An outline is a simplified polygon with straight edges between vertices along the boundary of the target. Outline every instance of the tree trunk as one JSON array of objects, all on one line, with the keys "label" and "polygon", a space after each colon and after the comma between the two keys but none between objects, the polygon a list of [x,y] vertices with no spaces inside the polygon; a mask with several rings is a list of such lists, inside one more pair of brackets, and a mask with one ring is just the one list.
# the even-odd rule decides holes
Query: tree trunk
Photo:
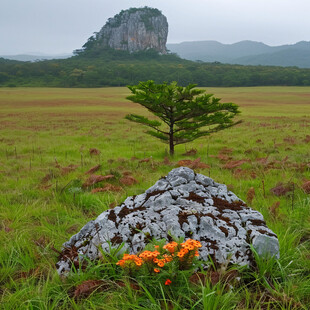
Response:
[{"label": "tree trunk", "polygon": [[174,147],[173,140],[170,140],[170,156],[173,156],[174,154]]},{"label": "tree trunk", "polygon": [[173,131],[173,127],[174,126],[170,127],[169,138],[170,154],[170,156],[173,156],[174,154],[174,148],[173,133],[174,133]]}]

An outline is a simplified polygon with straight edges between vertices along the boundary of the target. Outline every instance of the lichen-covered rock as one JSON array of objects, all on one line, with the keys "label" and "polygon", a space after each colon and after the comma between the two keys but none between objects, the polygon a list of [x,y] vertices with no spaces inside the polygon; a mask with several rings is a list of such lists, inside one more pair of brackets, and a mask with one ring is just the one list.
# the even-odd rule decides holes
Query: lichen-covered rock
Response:
[{"label": "lichen-covered rock", "polygon": [[167,53],[166,45],[168,32],[168,24],[167,19],[159,10],[147,7],[142,8],[133,8],[121,11],[120,13],[109,19],[103,28],[97,33],[95,37],[90,38],[89,42],[84,45],[84,47],[98,47],[109,48],[131,52],[144,51],[144,50],[153,49],[163,54]]},{"label": "lichen-covered rock", "polygon": [[258,212],[250,208],[223,184],[216,183],[212,179],[200,174],[196,174],[191,168],[181,167],[172,170],[167,176],[159,180],[143,194],[127,198],[123,204],[100,214],[95,220],[88,223],[75,235],[63,245],[63,251],[56,268],[60,274],[69,271],[72,263],[78,263],[80,257],[87,257],[93,261],[101,256],[100,250],[109,251],[111,246],[117,247],[124,242],[123,251],[127,250],[131,253],[137,253],[143,250],[146,244],[153,238],[170,240],[171,236],[178,237],[192,238],[201,242],[202,247],[199,251],[200,257],[204,260],[208,260],[210,256],[215,264],[219,264],[229,262],[241,265],[250,265],[252,259],[250,244],[255,248],[259,255],[279,256],[279,245],[277,237],[266,225],[262,215]]}]

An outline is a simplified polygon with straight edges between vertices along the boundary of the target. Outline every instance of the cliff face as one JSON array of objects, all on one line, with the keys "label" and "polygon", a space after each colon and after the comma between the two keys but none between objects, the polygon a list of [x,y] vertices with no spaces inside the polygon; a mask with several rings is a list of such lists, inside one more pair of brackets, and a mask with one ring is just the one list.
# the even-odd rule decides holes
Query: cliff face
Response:
[{"label": "cliff face", "polygon": [[122,11],[109,20],[96,36],[94,45],[104,47],[109,47],[114,49],[123,50],[130,52],[135,52],[149,49],[153,49],[163,54],[167,54],[166,45],[168,30],[168,23],[166,18],[159,10],[146,7],[144,8],[132,8],[126,11]]}]

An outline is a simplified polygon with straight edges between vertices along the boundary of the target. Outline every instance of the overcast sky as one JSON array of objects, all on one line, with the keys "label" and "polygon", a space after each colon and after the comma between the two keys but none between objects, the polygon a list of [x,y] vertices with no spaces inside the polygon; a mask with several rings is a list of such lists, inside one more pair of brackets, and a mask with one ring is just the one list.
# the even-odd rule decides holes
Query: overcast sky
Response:
[{"label": "overcast sky", "polygon": [[132,7],[150,6],[160,9],[167,18],[169,25],[168,43],[176,43],[186,41],[209,40],[216,40],[223,43],[233,43],[243,40],[250,40],[262,42],[271,45],[292,44],[302,40],[310,41],[310,0],[109,0],[0,0],[0,55],[28,53],[58,54],[69,53],[81,47],[93,33],[99,31],[109,18],[120,12],[120,10]]}]

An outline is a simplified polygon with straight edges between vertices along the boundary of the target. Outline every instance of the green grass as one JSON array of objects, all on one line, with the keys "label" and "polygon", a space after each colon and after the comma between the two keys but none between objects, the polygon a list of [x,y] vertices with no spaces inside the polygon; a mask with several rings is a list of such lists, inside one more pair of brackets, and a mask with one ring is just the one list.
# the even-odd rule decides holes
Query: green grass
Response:
[{"label": "green grass", "polygon": [[[7,309],[309,309],[310,302],[310,196],[303,191],[302,186],[310,177],[310,142],[306,142],[310,126],[309,87],[256,87],[252,88],[208,88],[207,92],[213,93],[225,102],[231,101],[240,105],[242,123],[230,129],[196,141],[190,144],[177,146],[175,158],[171,159],[172,165],[163,162],[168,150],[167,146],[144,134],[142,128],[123,119],[127,113],[148,113],[138,106],[125,100],[128,90],[124,88],[84,89],[0,88],[0,308]],[[255,196],[249,205],[263,213],[268,226],[279,236],[281,256],[279,260],[262,261],[258,257],[258,267],[255,271],[241,270],[241,281],[228,290],[224,282],[212,286],[210,282],[193,285],[185,276],[183,282],[176,287],[167,288],[149,279],[139,280],[140,290],[133,289],[128,278],[111,263],[116,257],[91,265],[86,271],[73,273],[68,279],[62,279],[57,275],[55,267],[58,255],[53,249],[60,250],[62,245],[87,222],[114,204],[120,204],[127,196],[141,193],[176,166],[178,160],[199,158],[211,167],[198,172],[210,176],[218,182],[227,184],[240,198],[246,200],[249,189],[254,188]],[[122,187],[122,191],[93,194],[89,191],[76,190],[86,178],[85,171],[98,164],[102,164],[98,174],[114,174],[118,177],[110,183]],[[88,279],[104,279],[112,283],[113,289],[94,292],[88,297],[74,299],[72,293],[77,285]],[[226,161],[217,157],[223,147],[229,148],[232,160],[246,159],[245,163],[233,169],[224,168]],[[278,197],[269,191],[281,182],[285,184],[294,183],[294,191]],[[130,171],[138,183],[131,186],[120,185],[119,178],[124,171]],[[72,164],[79,166],[73,171],[64,174],[62,169]],[[89,148],[98,148],[101,152],[100,156],[90,156]],[[181,155],[192,148],[198,149],[195,156]],[[259,158],[267,158],[267,164],[262,163]],[[138,162],[145,158],[152,158],[147,162]],[[278,201],[279,208],[271,208]],[[123,281],[124,285],[116,285],[117,281]]]}]

